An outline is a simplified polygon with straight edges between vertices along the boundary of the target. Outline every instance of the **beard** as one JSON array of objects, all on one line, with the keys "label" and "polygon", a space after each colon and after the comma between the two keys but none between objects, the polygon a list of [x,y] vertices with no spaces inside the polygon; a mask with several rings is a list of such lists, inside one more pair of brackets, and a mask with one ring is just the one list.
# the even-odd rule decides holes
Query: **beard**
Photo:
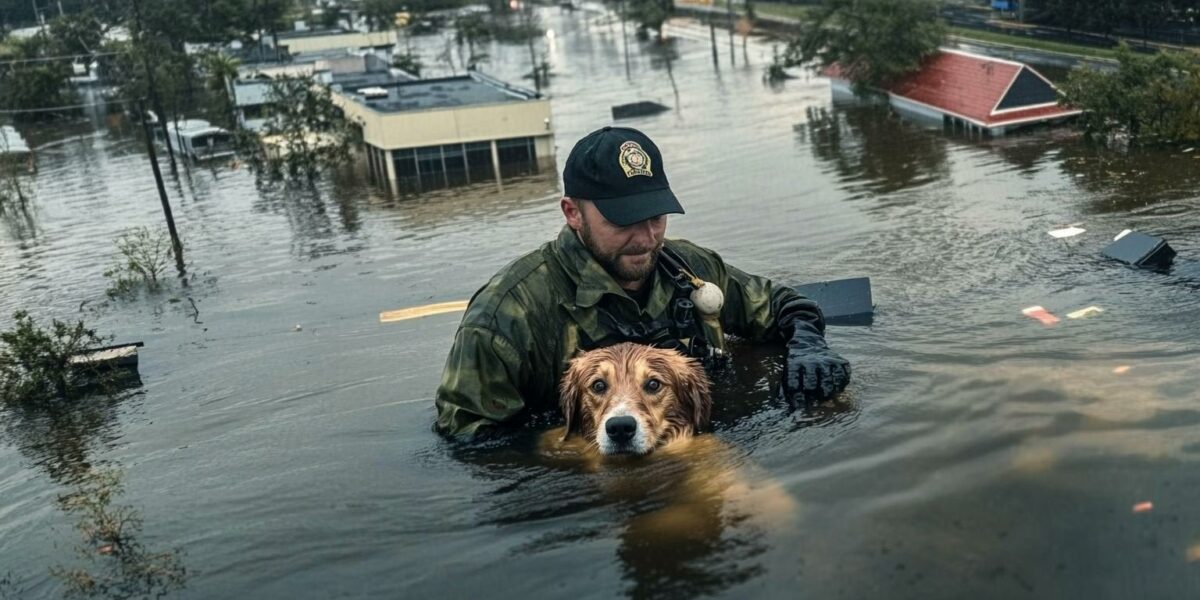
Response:
[{"label": "beard", "polygon": [[[591,234],[591,229],[585,219],[580,234],[582,242],[599,264],[618,282],[641,282],[652,273],[657,265],[659,252],[663,246],[661,242],[653,246],[628,247],[612,252],[603,252],[596,244]],[[642,255],[650,252],[650,260],[641,264],[623,264],[621,258],[625,256]]]}]

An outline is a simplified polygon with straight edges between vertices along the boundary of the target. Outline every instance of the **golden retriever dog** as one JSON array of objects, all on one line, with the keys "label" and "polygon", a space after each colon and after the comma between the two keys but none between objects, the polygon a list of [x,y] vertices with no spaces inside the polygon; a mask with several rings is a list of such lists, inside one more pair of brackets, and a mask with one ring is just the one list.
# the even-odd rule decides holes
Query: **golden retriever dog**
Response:
[{"label": "golden retriever dog", "polygon": [[708,424],[712,401],[707,377],[700,363],[675,351],[630,343],[624,343],[583,353],[571,361],[560,385],[560,405],[566,421],[565,438],[576,432],[603,455],[625,454],[643,455],[679,440],[690,438]]},{"label": "golden retriever dog", "polygon": [[570,362],[560,386],[560,403],[567,425],[542,432],[538,455],[552,463],[607,475],[600,479],[605,499],[640,505],[651,499],[655,508],[630,516],[625,529],[631,548],[644,548],[656,557],[673,556],[705,539],[718,540],[729,523],[737,523],[737,529],[778,526],[796,517],[798,504],[782,486],[755,466],[749,456],[725,444],[715,435],[700,433],[708,426],[712,403],[707,376],[699,363],[675,351],[628,343],[582,353]]}]

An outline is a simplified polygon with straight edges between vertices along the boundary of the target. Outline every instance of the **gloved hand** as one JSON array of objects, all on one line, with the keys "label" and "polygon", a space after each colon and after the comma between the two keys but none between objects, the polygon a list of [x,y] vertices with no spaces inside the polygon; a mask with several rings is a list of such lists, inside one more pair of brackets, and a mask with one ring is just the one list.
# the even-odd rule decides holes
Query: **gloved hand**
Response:
[{"label": "gloved hand", "polygon": [[851,367],[849,362],[828,347],[823,336],[811,324],[797,322],[791,337],[787,342],[788,352],[781,390],[785,400],[794,405],[807,401],[822,401],[832,397],[843,390],[849,382],[851,374]]}]

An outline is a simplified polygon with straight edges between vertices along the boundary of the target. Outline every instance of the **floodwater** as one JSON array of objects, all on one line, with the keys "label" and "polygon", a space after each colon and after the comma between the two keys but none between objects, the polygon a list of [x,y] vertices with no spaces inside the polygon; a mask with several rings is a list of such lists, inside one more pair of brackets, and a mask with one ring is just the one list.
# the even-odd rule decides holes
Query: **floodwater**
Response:
[{"label": "floodwater", "polygon": [[[105,277],[116,233],[132,225],[161,226],[162,216],[142,145],[116,120],[28,134],[39,146],[36,199],[29,217],[5,217],[0,234],[0,326],[20,307],[42,318],[82,318],[121,341],[142,340],[141,387],[117,401],[92,398],[52,409],[4,413],[0,442],[0,597],[56,597],[66,590],[54,567],[133,577],[81,541],[75,521],[55,500],[92,472],[116,471],[125,487],[112,501],[141,517],[135,533],[144,552],[169,554],[185,598],[506,597],[1132,598],[1195,598],[1200,587],[1200,281],[1181,274],[1140,271],[1103,259],[1098,250],[1125,227],[1166,236],[1182,258],[1200,258],[1200,154],[1171,150],[1124,154],[1096,148],[1060,131],[983,142],[916,127],[877,107],[834,106],[825,79],[803,76],[772,88],[760,80],[772,48],[756,41],[730,66],[727,37],[719,36],[720,66],[714,70],[706,29],[683,21],[672,26],[674,56],[631,40],[628,78],[617,23],[594,9],[570,13],[546,10],[558,164],[581,135],[609,121],[609,105],[655,99],[673,110],[627,122],[648,132],[664,151],[666,168],[688,215],[671,217],[668,233],[718,250],[730,264],[788,283],[870,275],[878,310],[873,326],[830,328],[829,342],[853,363],[855,379],[839,403],[793,412],[772,396],[779,355],[773,348],[738,347],[734,375],[718,383],[714,451],[583,469],[541,456],[524,442],[500,448],[460,448],[431,434],[432,396],[458,319],[454,314],[381,325],[379,311],[467,297],[504,263],[558,233],[555,175],[397,200],[362,183],[363,168],[308,190],[261,190],[250,173],[223,165],[194,168],[167,184],[190,263],[189,286],[134,300],[105,302]],[[528,65],[526,48],[492,45],[489,73],[514,81]],[[1032,304],[1060,315],[1095,304],[1101,315],[1044,326],[1020,312]],[[1060,241],[1045,232],[1075,223],[1088,232]],[[444,46],[425,37],[415,41],[433,64]]]}]

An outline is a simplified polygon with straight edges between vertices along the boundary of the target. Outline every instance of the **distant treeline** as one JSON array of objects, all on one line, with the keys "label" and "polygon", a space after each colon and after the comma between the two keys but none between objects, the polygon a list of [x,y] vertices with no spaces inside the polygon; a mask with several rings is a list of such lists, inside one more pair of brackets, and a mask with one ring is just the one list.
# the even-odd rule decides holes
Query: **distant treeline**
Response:
[{"label": "distant treeline", "polygon": [[1026,0],[1025,19],[1029,22],[1053,26],[1069,31],[1087,31],[1109,36],[1116,34],[1132,35],[1144,39],[1154,39],[1164,41],[1186,42],[1197,37],[1197,27],[1200,23],[1200,0]]}]

